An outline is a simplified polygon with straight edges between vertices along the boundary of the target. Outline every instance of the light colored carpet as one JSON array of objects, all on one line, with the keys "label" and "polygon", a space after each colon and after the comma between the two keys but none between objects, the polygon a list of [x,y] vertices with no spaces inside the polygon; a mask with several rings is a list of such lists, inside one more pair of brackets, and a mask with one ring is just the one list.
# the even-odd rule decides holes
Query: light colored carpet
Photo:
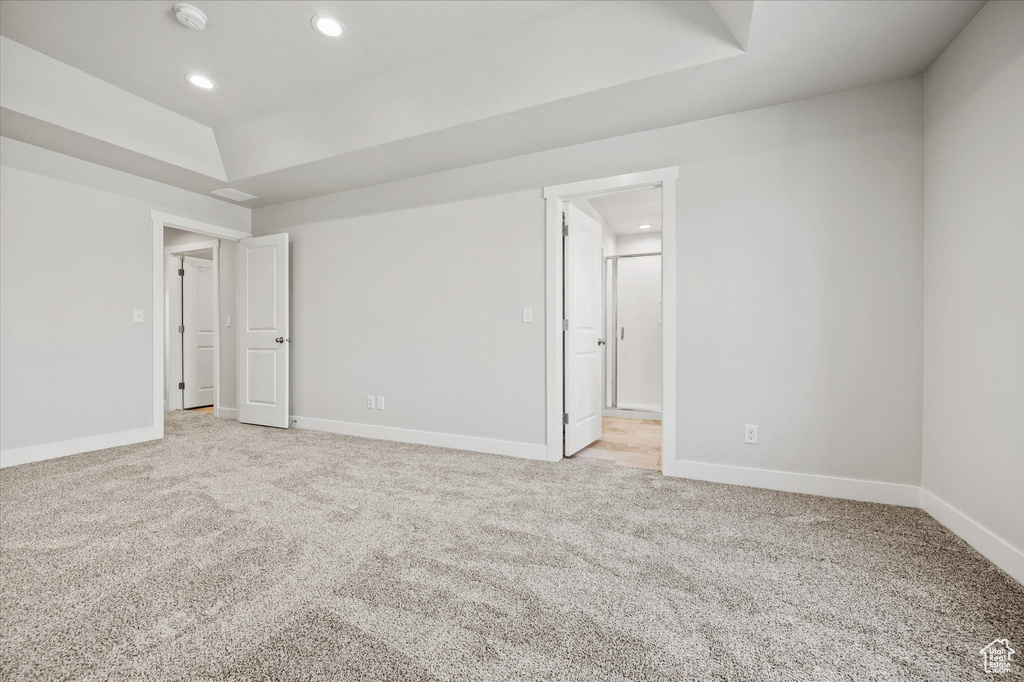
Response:
[{"label": "light colored carpet", "polygon": [[165,440],[0,470],[0,676],[4,679],[341,680],[984,680],[978,649],[998,636],[1024,650],[1024,589],[919,510],[664,478],[658,472],[569,461],[554,464],[301,431],[245,426],[200,414],[171,414]]}]

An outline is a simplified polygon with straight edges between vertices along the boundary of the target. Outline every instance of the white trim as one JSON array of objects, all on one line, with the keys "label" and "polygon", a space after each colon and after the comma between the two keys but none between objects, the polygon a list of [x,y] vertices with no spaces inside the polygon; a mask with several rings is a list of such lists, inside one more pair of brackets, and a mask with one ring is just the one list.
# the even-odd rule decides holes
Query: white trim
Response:
[{"label": "white trim", "polygon": [[664,474],[676,477],[789,492],[911,507],[917,507],[919,502],[918,486],[857,479],[797,473],[690,461],[676,460],[664,470]]},{"label": "white trim", "polygon": [[[164,227],[170,227],[215,237],[219,239],[237,240],[251,237],[250,233],[192,219],[151,210],[151,218],[153,229],[152,282],[153,305],[152,309],[153,329],[153,422],[154,439],[162,438],[164,434],[164,387],[163,380],[165,373],[164,341],[166,336],[166,321],[163,326],[158,322],[166,319],[165,299],[166,277],[165,257],[163,239]],[[216,328],[219,334],[220,321],[219,316],[219,293],[218,296],[218,316]],[[219,352],[215,355],[219,369]],[[217,411],[217,399],[215,399],[215,414]],[[215,385],[219,385],[219,373]]]},{"label": "white trim", "polygon": [[616,175],[607,177],[545,187],[543,191],[543,198],[548,199],[552,198],[565,199],[593,194],[604,193],[658,186],[665,182],[677,180],[679,175],[678,165],[654,170]]},{"label": "white trim", "polygon": [[1018,582],[1024,584],[1024,554],[998,535],[923,487],[919,487],[919,507],[937,521],[963,540],[983,556],[1008,574]]},{"label": "white trim", "polygon": [[662,472],[667,473],[676,459],[676,408],[677,400],[676,359],[677,301],[676,282],[676,182],[679,176],[678,166],[545,187],[543,193],[546,203],[545,331],[546,375],[546,459],[556,461],[562,458],[562,384],[563,361],[560,346],[562,312],[562,242],[561,215],[564,200],[576,197],[651,187],[662,187],[662,226],[663,376],[670,379],[663,382],[662,419]]},{"label": "white trim", "polygon": [[232,408],[223,407],[217,408],[215,407],[215,415],[217,418],[237,421],[237,408]]},{"label": "white trim", "polygon": [[11,449],[0,451],[0,467],[7,467],[88,452],[159,439],[162,435],[162,422],[159,431],[151,427],[129,431],[93,436],[77,439]]},{"label": "white trim", "polygon": [[151,209],[151,220],[155,223],[159,223],[163,226],[235,241],[253,236],[250,233],[185,217],[176,216]]},{"label": "white trim", "polygon": [[367,438],[425,445],[538,460],[546,459],[546,445],[507,441],[477,437],[423,431],[384,426],[292,416],[292,428],[320,431]]},{"label": "white trim", "polygon": [[603,416],[608,417],[628,418],[635,419],[662,420],[662,412],[631,409],[606,408],[603,409]]},{"label": "white trim", "polygon": [[563,290],[562,271],[562,254],[563,248],[561,226],[562,200],[556,197],[549,198],[545,189],[546,210],[545,303],[545,345],[546,361],[545,365],[546,399],[546,459],[556,461],[562,457],[562,403],[563,399],[561,382],[563,361],[560,342]]}]

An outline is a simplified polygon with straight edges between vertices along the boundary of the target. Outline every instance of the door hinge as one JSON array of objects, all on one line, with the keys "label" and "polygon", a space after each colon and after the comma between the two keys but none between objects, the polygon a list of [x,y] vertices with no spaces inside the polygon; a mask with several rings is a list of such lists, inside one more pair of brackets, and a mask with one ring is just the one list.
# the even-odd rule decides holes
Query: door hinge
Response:
[{"label": "door hinge", "polygon": [[563,416],[563,425],[568,425],[569,421],[569,416],[567,413],[563,413],[562,418]]},{"label": "door hinge", "polygon": [[179,325],[178,330],[179,333],[184,333],[185,329],[183,325]]},{"label": "door hinge", "polygon": [[183,390],[185,387],[185,383],[183,382],[179,382],[178,387],[178,388]]},{"label": "door hinge", "polygon": [[566,219],[566,215],[563,211],[562,216],[562,233],[563,237],[567,237],[569,228],[568,229],[568,224]]},{"label": "door hinge", "polygon": [[568,331],[569,328],[567,319],[563,319],[562,322],[562,330],[563,332]]},{"label": "door hinge", "polygon": [[185,273],[184,269],[179,269],[178,272],[178,276],[183,277]]}]

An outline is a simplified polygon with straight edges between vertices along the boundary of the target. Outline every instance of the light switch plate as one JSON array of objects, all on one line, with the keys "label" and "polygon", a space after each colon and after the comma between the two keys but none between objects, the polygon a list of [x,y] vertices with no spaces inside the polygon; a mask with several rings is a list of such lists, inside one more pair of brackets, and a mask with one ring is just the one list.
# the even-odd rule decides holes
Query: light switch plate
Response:
[{"label": "light switch plate", "polygon": [[532,307],[524,307],[522,310],[522,319],[523,323],[532,323],[533,319],[532,311]]},{"label": "light switch plate", "polygon": [[372,395],[368,395],[367,398],[367,408],[370,409],[374,409],[375,407],[375,397]]},{"label": "light switch plate", "polygon": [[133,323],[140,323],[144,322],[144,309],[135,309],[133,312]]},{"label": "light switch plate", "polygon": [[226,316],[226,325],[227,327],[231,327],[232,325],[232,320],[231,316]]}]

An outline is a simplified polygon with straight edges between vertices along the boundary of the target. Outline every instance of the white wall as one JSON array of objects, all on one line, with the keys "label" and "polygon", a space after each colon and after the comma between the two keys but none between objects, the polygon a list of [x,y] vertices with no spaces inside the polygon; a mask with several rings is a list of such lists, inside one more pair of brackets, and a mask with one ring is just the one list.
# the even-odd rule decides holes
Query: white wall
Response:
[{"label": "white wall", "polygon": [[207,241],[211,238],[196,233],[165,226],[164,231],[164,247],[171,247],[194,243],[202,241]]},{"label": "white wall", "polygon": [[[291,380],[293,413],[300,417],[369,424],[525,443],[544,442],[544,231],[543,206],[531,192],[352,219],[280,227],[292,234]],[[385,396],[386,410],[367,410],[366,396]],[[534,309],[534,323],[525,325],[521,320],[525,305]]]},{"label": "white wall", "polygon": [[[251,217],[246,209],[3,138],[0,145],[0,335],[0,446],[7,460],[15,449],[152,427],[153,400],[152,209],[248,231]],[[132,323],[132,309],[144,309],[145,323]]]},{"label": "white wall", "polygon": [[616,253],[622,255],[644,253],[660,253],[662,248],[662,236],[660,232],[654,233],[643,233],[627,235],[618,235],[615,240],[615,245]]},{"label": "white wall", "polygon": [[[925,166],[926,188],[924,248],[924,426],[922,487],[1016,549],[1024,552],[1024,197],[1024,4],[1017,2],[989,2],[929,70],[925,79]],[[1018,578],[1024,575],[1023,561]]]},{"label": "white wall", "polygon": [[[922,349],[922,80],[913,78],[851,92],[651,131],[254,211],[254,233],[295,232],[294,397],[296,413],[541,443],[544,436],[543,325],[522,325],[520,306],[533,304],[535,320],[542,319],[544,243],[542,186],[678,164],[679,296],[679,459],[915,484],[920,477]],[[466,199],[467,193],[495,196],[390,213],[366,214],[422,203]],[[369,392],[391,397],[388,412],[371,412],[362,407]],[[760,424],[760,446],[742,444],[745,423]]]}]

